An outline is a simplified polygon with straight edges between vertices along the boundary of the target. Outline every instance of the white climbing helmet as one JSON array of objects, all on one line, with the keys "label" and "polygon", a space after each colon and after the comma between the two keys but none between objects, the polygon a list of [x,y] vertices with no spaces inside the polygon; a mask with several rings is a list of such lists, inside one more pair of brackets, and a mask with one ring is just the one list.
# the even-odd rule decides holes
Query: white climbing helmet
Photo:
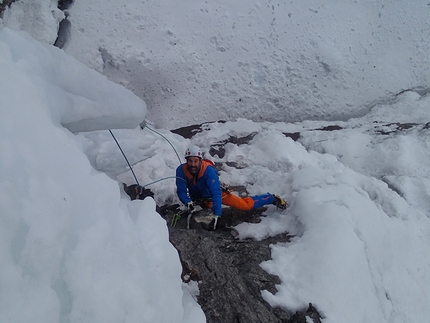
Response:
[{"label": "white climbing helmet", "polygon": [[195,146],[196,145],[192,145],[186,150],[185,154],[185,158],[192,157],[199,157],[201,160],[203,156],[203,154],[199,147]]}]

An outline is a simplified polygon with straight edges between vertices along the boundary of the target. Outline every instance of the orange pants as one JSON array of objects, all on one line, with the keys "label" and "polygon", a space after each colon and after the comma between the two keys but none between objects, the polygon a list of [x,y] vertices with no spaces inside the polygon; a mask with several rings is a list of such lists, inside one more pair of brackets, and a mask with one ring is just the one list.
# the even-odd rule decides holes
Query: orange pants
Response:
[{"label": "orange pants", "polygon": [[[250,197],[246,197],[242,198],[230,193],[222,191],[222,204],[228,206],[241,210],[251,210],[254,206],[254,199]],[[211,208],[212,206],[212,202],[213,201],[209,200],[203,202],[204,206]]]}]

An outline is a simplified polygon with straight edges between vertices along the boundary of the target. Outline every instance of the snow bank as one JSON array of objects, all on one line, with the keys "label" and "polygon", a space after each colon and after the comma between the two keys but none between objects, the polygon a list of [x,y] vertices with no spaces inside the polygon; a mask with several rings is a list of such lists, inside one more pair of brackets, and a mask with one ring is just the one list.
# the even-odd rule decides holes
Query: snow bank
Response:
[{"label": "snow bank", "polygon": [[[143,102],[130,93],[74,60],[58,49],[38,43],[22,32],[18,33],[4,28],[0,33],[0,104],[1,108],[0,129],[0,283],[0,321],[29,322],[204,322],[204,316],[200,308],[183,287],[180,276],[182,268],[176,251],[169,242],[165,221],[155,212],[155,202],[151,199],[132,202],[122,194],[120,186],[104,174],[94,170],[83,150],[82,145],[71,132],[61,126],[61,121],[75,130],[131,126],[141,121],[145,111]],[[117,111],[115,101],[125,99],[128,109]]]},{"label": "snow bank", "polygon": [[64,49],[85,64],[101,72],[116,82],[123,84],[146,101],[149,107],[148,118],[159,127],[172,128],[209,121],[245,118],[257,121],[294,121],[310,119],[327,120],[351,118],[367,112],[373,102],[410,88],[430,89],[430,64],[428,58],[429,36],[428,5],[423,1],[387,3],[383,0],[373,0],[342,2],[331,0],[320,3],[310,0],[288,2],[276,0],[257,1],[239,0],[235,1],[223,0],[201,2],[164,0],[157,3],[137,1],[107,3],[103,0],[75,1],[68,11],[71,25],[69,39]]},{"label": "snow bank", "polygon": [[58,9],[58,0],[40,1],[42,0],[19,0],[11,3],[4,11],[1,23],[14,30],[23,30],[39,41],[52,45],[56,41],[59,28],[59,24],[65,17],[64,13]]},{"label": "snow bank", "polygon": [[15,67],[24,73],[35,89],[37,97],[49,110],[55,123],[60,123],[71,131],[76,132],[115,128],[135,128],[144,119],[146,112],[146,103],[121,86],[110,81],[104,76],[92,70],[57,48],[39,43],[23,32],[17,33],[5,27],[1,32],[0,36],[5,60],[4,64]]},{"label": "snow bank", "polygon": [[[232,136],[239,138],[252,137],[247,143],[225,145],[225,156],[212,158],[224,165],[220,175],[225,183],[233,185],[243,184],[251,194],[270,192],[284,196],[290,203],[288,209],[283,212],[270,205],[260,223],[242,223],[237,226],[241,239],[262,239],[280,234],[287,234],[294,236],[291,242],[272,245],[272,259],[261,264],[266,271],[280,277],[282,283],[276,286],[277,292],[262,291],[263,298],[274,307],[281,307],[287,311],[304,310],[310,301],[324,317],[326,322],[424,322],[429,314],[426,304],[429,298],[430,223],[429,200],[429,159],[428,98],[409,94],[412,100],[401,97],[390,105],[379,105],[365,117],[335,124],[340,126],[333,131],[318,130],[334,124],[326,122],[306,122],[294,124],[276,123],[255,123],[243,119],[233,122],[210,124],[192,140],[208,151],[209,147]],[[408,130],[399,130],[397,120],[413,125]],[[301,133],[297,143],[284,135],[292,133]],[[228,162],[237,164],[239,168],[225,166]],[[391,133],[380,133],[381,129],[392,129]]]}]

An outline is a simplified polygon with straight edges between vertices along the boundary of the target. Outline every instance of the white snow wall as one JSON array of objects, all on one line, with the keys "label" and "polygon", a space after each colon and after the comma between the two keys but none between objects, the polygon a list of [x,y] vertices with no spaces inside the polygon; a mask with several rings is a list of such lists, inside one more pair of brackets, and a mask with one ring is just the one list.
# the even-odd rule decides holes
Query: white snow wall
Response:
[{"label": "white snow wall", "polygon": [[[205,322],[189,318],[203,312],[187,291],[183,293],[180,275],[182,269],[176,249],[169,242],[166,223],[155,211],[155,202],[151,198],[132,202],[124,193],[121,199],[121,187],[106,175],[92,168],[79,140],[59,123],[64,121],[68,127],[85,130],[136,127],[145,114],[145,103],[132,93],[74,59],[55,47],[42,44],[22,32],[18,33],[5,28],[0,33],[0,285],[0,322],[42,322],[46,323],[71,322],[158,322],[162,323]],[[119,116],[116,104],[119,99],[125,101],[127,107]],[[96,84],[97,88],[89,87],[89,83]]]},{"label": "white snow wall", "polygon": [[173,128],[189,124],[222,119],[248,118],[257,121],[296,121],[306,119],[344,119],[366,113],[373,101],[390,98],[394,94],[408,88],[429,89],[430,62],[428,58],[430,37],[430,7],[427,1],[344,0],[300,1],[264,0],[260,1],[238,0],[179,1],[173,0],[151,1],[111,1],[108,8],[103,0],[78,1],[70,8],[71,38],[65,50],[86,64],[102,72],[115,82],[122,83],[148,103],[148,118],[161,127]]},{"label": "white snow wall", "polygon": [[[110,79],[127,87],[148,104],[147,118],[159,127],[172,128],[190,124],[222,119],[231,120],[242,117],[254,120],[283,121],[291,122],[307,119],[345,119],[363,114],[369,110],[373,102],[390,99],[397,93],[410,88],[423,92],[429,90],[430,62],[428,58],[430,35],[430,8],[428,1],[342,0],[289,0],[236,0],[178,1],[174,0],[148,1],[135,0],[124,1],[87,0],[74,2],[66,11],[71,28],[63,49],[88,66],[102,72]],[[4,24],[14,29],[24,29],[40,40],[47,32],[39,20],[47,20],[46,26],[58,19],[58,14],[44,12],[53,6],[51,0],[20,0],[4,18]],[[37,19],[30,17],[27,6]]]}]

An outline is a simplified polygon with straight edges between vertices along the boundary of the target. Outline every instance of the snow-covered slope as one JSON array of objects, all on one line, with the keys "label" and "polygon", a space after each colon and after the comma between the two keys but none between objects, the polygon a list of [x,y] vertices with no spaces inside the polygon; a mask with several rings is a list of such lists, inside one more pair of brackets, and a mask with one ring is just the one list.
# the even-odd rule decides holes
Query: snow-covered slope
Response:
[{"label": "snow-covered slope", "polygon": [[[202,2],[165,0],[161,1],[119,1],[90,0],[74,2],[66,11],[67,19],[61,42],[67,52],[88,66],[95,69],[131,90],[148,103],[148,120],[160,127],[169,128],[215,120],[233,120],[239,117],[260,121],[296,121],[309,119],[342,120],[366,113],[375,101],[385,100],[406,89],[413,89],[423,92],[429,91],[430,65],[428,58],[430,33],[429,6],[425,1],[401,2],[388,2],[381,0],[349,1],[327,0],[320,4],[310,0],[288,2],[277,0],[252,1],[240,0],[232,2],[227,0]],[[56,8],[57,1],[20,0],[6,11],[2,23],[14,29],[24,29],[36,38],[53,44],[61,15]]]},{"label": "snow-covered slope", "polygon": [[102,72],[115,82],[123,84],[148,103],[148,119],[160,127],[169,128],[215,120],[233,120],[239,117],[260,121],[294,121],[310,119],[328,120],[343,119],[363,114],[375,100],[390,98],[394,94],[406,89],[415,88],[427,91],[430,87],[430,62],[428,58],[430,39],[429,7],[426,1],[390,2],[382,0],[349,1],[327,0],[319,3],[312,0],[296,1],[267,0],[261,1],[238,0],[204,1],[118,1],[91,0],[75,2],[68,11],[71,25],[70,38],[64,49],[85,64]]},{"label": "snow-covered slope", "polygon": [[[204,322],[204,315],[187,290],[182,291],[181,272],[182,268],[176,251],[169,242],[166,224],[155,211],[155,203],[151,198],[133,203],[122,194],[118,183],[92,167],[79,140],[60,123],[73,124],[73,129],[85,130],[136,127],[145,115],[145,104],[133,94],[77,61],[57,48],[39,43],[23,32],[17,33],[5,28],[0,33],[0,266],[0,322]],[[116,100],[122,100],[128,108],[118,111]],[[170,311],[165,310],[167,303]]]}]

